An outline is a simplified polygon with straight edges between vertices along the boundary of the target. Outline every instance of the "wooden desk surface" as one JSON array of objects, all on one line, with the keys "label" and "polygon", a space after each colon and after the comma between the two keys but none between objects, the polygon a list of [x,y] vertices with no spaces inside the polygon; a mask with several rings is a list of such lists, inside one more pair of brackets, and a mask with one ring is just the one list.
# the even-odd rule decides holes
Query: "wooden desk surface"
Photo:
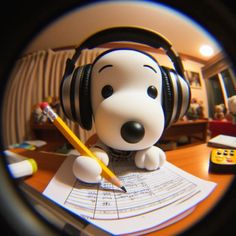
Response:
[{"label": "wooden desk surface", "polygon": [[[208,165],[211,148],[204,144],[200,144],[192,147],[184,148],[178,150],[170,151],[166,152],[167,160],[178,167],[196,176],[206,180],[212,181],[217,183],[215,190],[205,199],[202,202],[198,204],[192,213],[181,220],[167,227],[162,229],[155,232],[150,233],[149,235],[175,235],[181,232],[194,224],[210,210],[214,207],[224,194],[227,189],[231,183],[234,177],[234,175],[227,174],[223,175],[211,174],[208,173]],[[33,176],[26,179],[25,182],[41,192],[44,190],[50,180],[54,175],[56,171],[59,167],[63,161],[65,157],[60,155],[37,152],[27,151],[25,154],[28,156],[33,158],[37,161],[39,169],[37,173]]]}]

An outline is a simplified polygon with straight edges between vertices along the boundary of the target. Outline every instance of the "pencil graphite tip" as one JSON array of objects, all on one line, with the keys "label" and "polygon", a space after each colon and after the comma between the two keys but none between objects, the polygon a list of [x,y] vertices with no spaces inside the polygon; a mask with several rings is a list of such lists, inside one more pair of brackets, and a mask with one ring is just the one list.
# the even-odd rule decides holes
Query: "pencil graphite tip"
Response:
[{"label": "pencil graphite tip", "polygon": [[126,188],[123,186],[119,187],[125,192],[127,192]]}]

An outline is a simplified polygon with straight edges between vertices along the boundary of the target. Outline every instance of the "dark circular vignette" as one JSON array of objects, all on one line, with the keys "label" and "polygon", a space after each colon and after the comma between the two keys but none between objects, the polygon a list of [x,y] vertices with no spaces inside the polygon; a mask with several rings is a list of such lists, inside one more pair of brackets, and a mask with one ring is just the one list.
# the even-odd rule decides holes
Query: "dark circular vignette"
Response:
[{"label": "dark circular vignette", "polygon": [[[14,62],[33,37],[50,22],[75,7],[97,1],[60,0],[54,1],[45,1],[41,0],[29,1],[22,0],[20,1],[11,1],[6,6],[4,1],[0,8],[0,28],[1,32],[0,41],[0,90],[1,102],[3,102],[4,89],[7,83],[8,76],[14,64]],[[221,0],[207,0],[191,1],[181,0],[175,1],[169,0],[156,2],[165,4],[176,9],[197,21],[201,25],[214,36],[225,51],[233,64],[236,65],[236,49],[235,45],[236,39],[236,18],[234,5],[234,1]],[[0,173],[1,174],[0,181],[0,212],[1,228],[11,235],[59,235],[59,232],[54,229],[40,218],[34,210],[29,208],[29,204],[21,196],[15,182],[9,178],[4,167],[4,162],[1,158]],[[231,187],[217,206],[202,220],[184,233],[182,235],[219,235],[223,233],[225,235],[234,235],[236,231],[234,224],[236,213],[236,184],[234,180]],[[22,232],[16,231],[23,227],[28,225],[28,229],[24,229]],[[0,109],[3,107],[1,103]],[[2,145],[2,136],[1,140]]]}]

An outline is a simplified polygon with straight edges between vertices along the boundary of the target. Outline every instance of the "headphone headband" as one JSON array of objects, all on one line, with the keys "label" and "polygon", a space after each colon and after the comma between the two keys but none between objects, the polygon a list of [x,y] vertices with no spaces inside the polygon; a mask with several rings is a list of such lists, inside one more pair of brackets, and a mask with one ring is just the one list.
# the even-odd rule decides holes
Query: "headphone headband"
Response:
[{"label": "headphone headband", "polygon": [[125,27],[115,27],[103,30],[100,31],[92,35],[82,42],[78,48],[76,48],[76,51],[72,58],[67,63],[66,69],[66,73],[70,73],[74,70],[75,64],[81,53],[82,49],[92,49],[106,43],[120,41],[127,41],[144,44],[150,46],[154,48],[163,48],[171,60],[178,74],[184,78],[183,66],[178,54],[172,49],[172,45],[165,37],[158,33],[151,30],[142,28],[134,27],[129,27],[123,26]]},{"label": "headphone headband", "polygon": [[76,62],[84,49],[92,49],[100,46],[106,43],[122,41],[120,42],[131,42],[143,44],[157,49],[162,48],[171,60],[174,67],[174,70],[160,66],[163,82],[163,97],[162,104],[165,115],[165,129],[170,124],[184,115],[188,108],[191,94],[189,85],[187,80],[185,79],[183,66],[179,56],[172,47],[172,45],[165,37],[158,33],[147,29],[134,27],[115,27],[102,30],[92,35],[85,40],[77,47],[75,52],[71,59],[67,59],[65,71],[62,80],[60,88],[60,97],[62,108],[68,118],[78,122],[85,129],[90,130],[92,126],[92,111],[90,97],[91,99],[90,88],[90,73],[93,65],[91,64],[86,65],[76,68]]}]

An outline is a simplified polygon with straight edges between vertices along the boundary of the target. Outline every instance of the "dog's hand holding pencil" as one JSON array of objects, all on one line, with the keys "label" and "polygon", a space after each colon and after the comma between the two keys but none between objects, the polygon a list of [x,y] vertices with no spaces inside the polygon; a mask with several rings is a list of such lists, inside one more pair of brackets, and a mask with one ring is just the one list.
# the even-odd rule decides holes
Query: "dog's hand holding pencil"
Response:
[{"label": "dog's hand holding pencil", "polygon": [[121,182],[110,169],[106,166],[108,163],[108,159],[105,155],[102,161],[84,145],[79,139],[72,131],[56,113],[52,109],[47,102],[40,103],[40,107],[44,113],[65,137],[71,144],[81,155],[75,161],[73,167],[73,171],[76,177],[81,180],[87,182],[100,182],[102,176],[108,181],[121,189],[125,192],[127,191]]}]

